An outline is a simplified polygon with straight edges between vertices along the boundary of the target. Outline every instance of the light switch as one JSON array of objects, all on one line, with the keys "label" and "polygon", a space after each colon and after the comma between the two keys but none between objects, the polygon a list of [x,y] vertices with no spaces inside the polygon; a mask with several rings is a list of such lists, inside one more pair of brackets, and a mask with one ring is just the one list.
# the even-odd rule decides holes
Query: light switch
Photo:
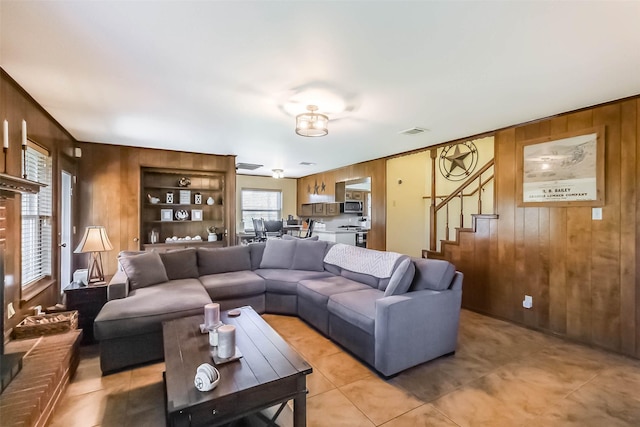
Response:
[{"label": "light switch", "polygon": [[603,219],[602,208],[600,207],[596,207],[598,208],[592,208],[592,220],[601,220]]}]

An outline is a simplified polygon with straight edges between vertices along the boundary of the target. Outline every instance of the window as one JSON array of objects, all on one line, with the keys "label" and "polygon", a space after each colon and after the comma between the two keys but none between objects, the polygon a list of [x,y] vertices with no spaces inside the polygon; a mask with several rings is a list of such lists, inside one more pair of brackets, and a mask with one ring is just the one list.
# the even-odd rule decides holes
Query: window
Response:
[{"label": "window", "polygon": [[253,224],[252,219],[279,220],[282,218],[282,192],[278,190],[269,190],[243,189],[241,193],[241,213],[244,226],[246,230],[253,230]]},{"label": "window", "polygon": [[26,152],[26,159],[23,172],[27,174],[27,179],[47,185],[39,190],[39,194],[23,194],[21,207],[22,217],[21,241],[22,247],[22,287],[25,288],[41,279],[51,275],[52,215],[52,161],[47,151],[29,141]]}]

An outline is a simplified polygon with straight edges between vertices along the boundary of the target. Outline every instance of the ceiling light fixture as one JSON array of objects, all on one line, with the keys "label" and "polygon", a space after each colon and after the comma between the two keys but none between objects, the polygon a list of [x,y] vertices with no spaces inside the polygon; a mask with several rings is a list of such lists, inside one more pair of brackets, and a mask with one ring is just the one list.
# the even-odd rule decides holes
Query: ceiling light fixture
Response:
[{"label": "ceiling light fixture", "polygon": [[323,114],[317,113],[318,107],[314,105],[309,105],[307,108],[308,112],[303,113],[296,116],[296,128],[295,132],[299,135],[307,137],[316,137],[328,135],[328,122],[329,120],[327,116]]},{"label": "ceiling light fixture", "polygon": [[283,169],[272,169],[272,176],[277,179],[284,178],[284,173]]}]

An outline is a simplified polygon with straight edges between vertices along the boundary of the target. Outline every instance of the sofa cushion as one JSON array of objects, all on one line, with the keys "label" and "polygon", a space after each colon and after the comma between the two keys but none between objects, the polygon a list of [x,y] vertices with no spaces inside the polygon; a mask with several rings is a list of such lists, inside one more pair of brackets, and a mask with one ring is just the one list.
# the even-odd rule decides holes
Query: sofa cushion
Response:
[{"label": "sofa cushion", "polygon": [[212,274],[247,270],[251,270],[250,251],[248,246],[239,245],[221,248],[205,248],[199,247],[197,250],[198,265],[199,275],[202,276]]},{"label": "sofa cushion", "polygon": [[233,272],[222,273],[202,276],[199,279],[213,301],[224,299],[236,298],[261,294],[265,292],[265,280],[261,277],[252,271],[237,271]]},{"label": "sofa cushion", "polygon": [[400,295],[407,292],[411,284],[415,274],[415,266],[411,259],[407,257],[408,258],[403,259],[395,270],[385,290],[384,296]]},{"label": "sofa cushion", "polygon": [[295,241],[276,239],[271,239],[266,241],[266,246],[261,261],[260,268],[274,268],[287,269],[291,268],[293,261],[296,245]]},{"label": "sofa cushion", "polygon": [[158,253],[154,251],[128,256],[121,256],[118,260],[129,280],[130,289],[137,289],[165,282],[169,280],[163,263]]},{"label": "sofa cushion", "polygon": [[266,242],[253,242],[248,245],[250,249],[251,269],[255,270],[261,267],[260,266],[263,254],[266,247]]},{"label": "sofa cushion", "polygon": [[443,260],[428,259],[422,258],[412,258],[415,268],[415,274],[411,285],[408,291],[415,291],[427,289],[436,290],[445,290],[449,288],[455,274],[455,267],[447,261]]},{"label": "sofa cushion", "polygon": [[266,280],[266,291],[271,293],[295,295],[297,292],[297,285],[299,281],[310,279],[328,277],[332,276],[330,273],[322,271],[321,272],[311,271],[272,269],[259,269],[254,272]]},{"label": "sofa cushion", "polygon": [[211,299],[198,279],[182,279],[169,281],[158,285],[141,288],[131,291],[128,297],[107,302],[102,308],[95,320],[94,327],[97,339],[102,340],[162,331],[162,321],[204,313],[204,305],[211,302]]},{"label": "sofa cushion", "polygon": [[331,276],[331,277],[303,280],[298,283],[297,288],[298,298],[304,298],[311,301],[315,304],[323,307],[327,304],[329,297],[335,294],[360,290],[365,289],[371,289],[368,285],[353,281],[341,276]]},{"label": "sofa cushion", "polygon": [[168,279],[170,280],[190,278],[197,278],[199,274],[197,262],[196,248],[187,248],[183,249],[171,250],[160,254],[160,257],[164,265]]},{"label": "sofa cushion", "polygon": [[333,295],[329,298],[328,305],[328,310],[331,314],[339,317],[345,321],[361,329],[371,335],[375,333],[375,325],[376,303],[377,300],[384,297],[384,292],[377,289],[367,289],[358,291],[341,293]]},{"label": "sofa cushion", "polygon": [[325,241],[320,241],[302,240],[295,241],[295,250],[291,269],[313,271],[324,271],[323,261],[325,254],[327,245]]}]

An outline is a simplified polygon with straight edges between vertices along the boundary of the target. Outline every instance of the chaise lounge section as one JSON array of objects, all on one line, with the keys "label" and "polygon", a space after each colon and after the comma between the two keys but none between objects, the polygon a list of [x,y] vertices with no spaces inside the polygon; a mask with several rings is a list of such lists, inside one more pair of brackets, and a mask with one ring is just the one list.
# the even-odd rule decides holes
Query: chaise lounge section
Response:
[{"label": "chaise lounge section", "polygon": [[457,339],[463,276],[447,261],[412,258],[404,255],[312,240],[294,239],[278,239],[249,245],[210,249],[182,249],[164,253],[148,252],[120,253],[119,260],[122,270],[115,275],[108,287],[108,301],[95,320],[94,333],[100,344],[101,370],[105,373],[163,358],[162,322],[176,318],[202,314],[204,305],[213,301],[220,303],[222,311],[249,304],[259,313],[274,313],[298,316],[369,364],[384,376],[391,376],[413,366],[455,351]]}]

